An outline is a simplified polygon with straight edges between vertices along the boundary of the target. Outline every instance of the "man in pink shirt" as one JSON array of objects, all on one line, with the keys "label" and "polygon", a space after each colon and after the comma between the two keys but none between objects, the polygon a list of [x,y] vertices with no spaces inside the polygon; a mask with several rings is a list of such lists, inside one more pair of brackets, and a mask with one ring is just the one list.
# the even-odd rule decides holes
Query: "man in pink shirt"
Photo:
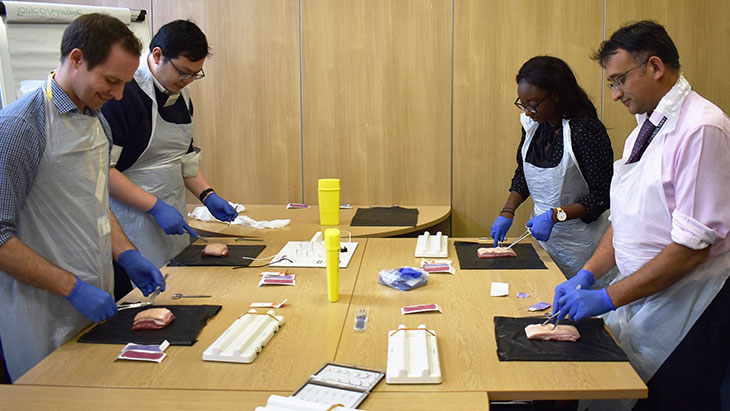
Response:
[{"label": "man in pink shirt", "polygon": [[[649,386],[648,399],[591,404],[593,409],[720,409],[720,385],[730,359],[730,282],[725,282],[730,274],[730,208],[725,190],[730,186],[730,119],[722,110],[695,92],[681,73],[677,49],[663,26],[651,21],[644,21],[622,27],[603,43],[594,57],[604,67],[612,99],[623,103],[639,123],[627,139],[622,158],[615,163],[611,189],[611,224],[594,254],[576,276],[556,287],[554,311],[575,321],[601,314],[638,373]],[[615,265],[621,272],[608,288],[590,291],[591,284]]]}]

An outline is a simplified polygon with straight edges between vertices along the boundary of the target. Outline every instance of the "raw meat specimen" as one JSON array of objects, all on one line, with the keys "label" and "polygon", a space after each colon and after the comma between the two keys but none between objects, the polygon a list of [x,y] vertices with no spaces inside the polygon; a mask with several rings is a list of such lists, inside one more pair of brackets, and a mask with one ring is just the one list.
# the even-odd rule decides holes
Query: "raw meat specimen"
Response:
[{"label": "raw meat specimen", "polygon": [[516,257],[516,252],[512,249],[507,249],[504,247],[486,248],[482,247],[477,250],[478,258],[487,258],[510,257]]},{"label": "raw meat specimen", "polygon": [[132,326],[132,330],[152,330],[164,328],[170,324],[175,318],[171,311],[166,308],[152,308],[141,311],[135,316],[133,325]]},{"label": "raw meat specimen", "polygon": [[203,257],[204,256],[223,257],[227,256],[229,251],[227,246],[224,244],[215,243],[213,244],[206,245],[202,252]]},{"label": "raw meat specimen", "polygon": [[576,327],[571,325],[559,325],[553,330],[553,324],[548,324],[544,326],[540,324],[531,324],[525,327],[525,332],[528,339],[547,340],[564,341],[575,342],[580,338],[580,334]]}]

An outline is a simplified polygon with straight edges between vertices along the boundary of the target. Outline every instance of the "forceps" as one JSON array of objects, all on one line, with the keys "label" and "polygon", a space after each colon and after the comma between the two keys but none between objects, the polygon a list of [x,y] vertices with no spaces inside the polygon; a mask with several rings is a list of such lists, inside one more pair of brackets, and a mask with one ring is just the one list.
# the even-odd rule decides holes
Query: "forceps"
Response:
[{"label": "forceps", "polygon": [[210,295],[187,295],[180,293],[176,293],[171,297],[173,300],[177,300],[183,298],[208,298],[212,296]]},{"label": "forceps", "polygon": [[528,229],[519,237],[507,247],[506,246],[505,251],[511,249],[511,248],[522,240],[531,235],[531,231],[530,228],[526,228]]},{"label": "forceps", "polygon": [[167,278],[168,280],[169,274],[165,274],[162,281],[161,285],[157,287],[155,291],[152,294],[149,301],[150,305],[152,305],[153,304],[155,299],[165,285]]},{"label": "forceps", "polygon": [[164,286],[166,281],[170,274],[166,274],[163,278],[162,284],[156,288],[154,292],[152,293],[149,301],[145,301],[128,304],[118,304],[117,307],[118,311],[146,306],[152,305],[155,299],[160,292],[162,287]]},{"label": "forceps", "polygon": [[542,324],[542,326],[546,326],[553,318],[557,318],[553,326],[552,330],[556,330],[555,329],[559,323],[560,319],[560,311],[559,311],[552,315],[547,314],[549,313],[544,313],[547,318]]}]

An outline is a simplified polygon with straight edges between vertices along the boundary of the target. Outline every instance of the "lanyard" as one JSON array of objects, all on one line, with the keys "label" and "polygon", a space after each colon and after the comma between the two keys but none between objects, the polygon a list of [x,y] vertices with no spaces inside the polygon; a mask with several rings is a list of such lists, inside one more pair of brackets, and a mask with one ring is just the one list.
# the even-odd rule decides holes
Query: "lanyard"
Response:
[{"label": "lanyard", "polygon": [[47,79],[46,86],[46,93],[51,101],[52,101],[53,97],[52,92],[52,80],[54,77],[56,72],[55,71],[51,71]]}]

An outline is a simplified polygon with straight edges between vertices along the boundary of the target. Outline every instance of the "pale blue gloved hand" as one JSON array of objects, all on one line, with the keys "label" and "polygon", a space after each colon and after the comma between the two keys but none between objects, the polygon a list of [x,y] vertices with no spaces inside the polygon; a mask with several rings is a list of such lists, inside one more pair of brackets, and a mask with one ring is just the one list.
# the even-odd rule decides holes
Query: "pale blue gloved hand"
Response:
[{"label": "pale blue gloved hand", "polygon": [[227,201],[223,199],[214,192],[213,192],[204,199],[204,204],[215,218],[224,222],[233,221],[239,215],[236,211]]},{"label": "pale blue gloved hand", "polygon": [[82,314],[94,322],[101,322],[116,315],[117,311],[117,306],[112,296],[107,292],[84,281],[77,277],[77,280],[71,293],[65,298]]},{"label": "pale blue gloved hand", "polygon": [[145,297],[155,291],[156,288],[162,286],[161,291],[164,291],[163,277],[159,270],[136,249],[130,249],[120,254],[117,262],[125,271],[134,284],[140,289]]},{"label": "pale blue gloved hand", "polygon": [[561,308],[559,302],[560,298],[578,289],[582,289],[587,290],[591,288],[595,282],[595,277],[593,273],[588,270],[582,269],[576,275],[556,286],[555,290],[552,315],[556,314]]},{"label": "pale blue gloved hand", "polygon": [[165,203],[165,202],[158,198],[155,204],[147,213],[151,214],[167,235],[172,234],[182,235],[186,231],[194,237],[199,237],[186,222],[184,218],[177,209]]},{"label": "pale blue gloved hand", "polygon": [[503,241],[514,219],[500,216],[497,216],[491,228],[491,236],[494,240],[494,247],[499,247],[499,242]]},{"label": "pale blue gloved hand", "polygon": [[560,318],[567,314],[571,320],[578,322],[583,319],[588,318],[608,312],[616,309],[616,308],[607,292],[606,288],[598,290],[588,290],[578,289],[561,297],[559,302],[561,309]]},{"label": "pale blue gloved hand", "polygon": [[530,229],[533,237],[538,240],[542,241],[546,241],[549,239],[554,223],[552,219],[552,210],[545,211],[546,212],[532,218],[526,223],[526,227]]}]

